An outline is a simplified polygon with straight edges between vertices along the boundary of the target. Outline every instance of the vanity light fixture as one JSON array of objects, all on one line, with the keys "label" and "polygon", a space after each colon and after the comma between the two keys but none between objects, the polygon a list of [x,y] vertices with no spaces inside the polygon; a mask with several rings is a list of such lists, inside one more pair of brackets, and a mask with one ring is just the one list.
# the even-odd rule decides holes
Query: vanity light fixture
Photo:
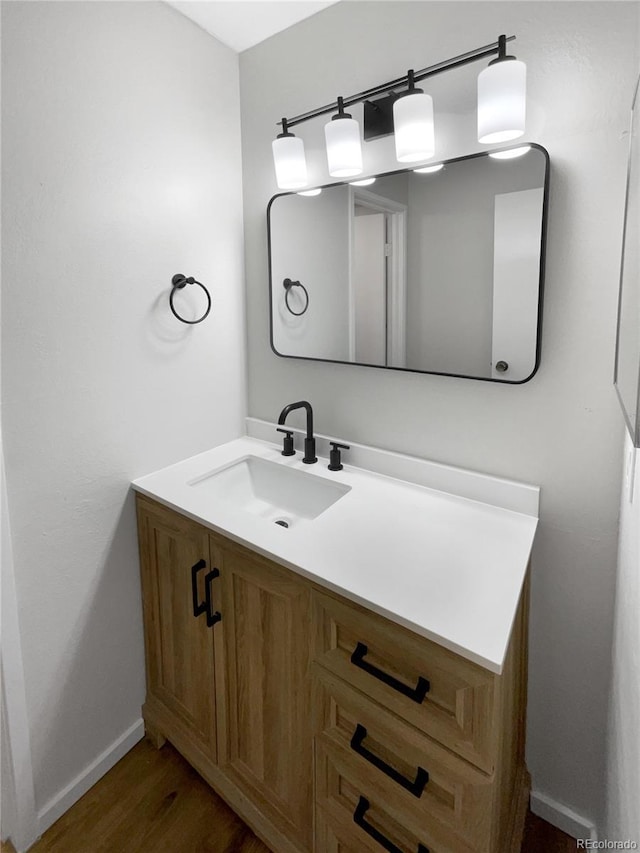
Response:
[{"label": "vanity light fixture", "polygon": [[429,174],[437,172],[443,169],[445,165],[442,163],[427,166],[414,169],[413,172],[420,174]]},{"label": "vanity light fixture", "polygon": [[489,152],[489,157],[496,159],[514,159],[524,155],[531,150],[531,145],[525,145],[514,148],[493,152]]},{"label": "vanity light fixture", "polygon": [[272,143],[273,154],[278,187],[282,189],[297,190],[307,185],[307,168],[303,141],[289,131],[287,120],[282,118],[282,131]]},{"label": "vanity light fixture", "polygon": [[433,156],[435,152],[435,142],[433,108],[433,102],[431,97],[415,86],[415,74],[413,70],[409,70],[407,75],[408,91],[393,103],[393,113],[395,136],[396,160],[401,163],[410,163],[427,159]]},{"label": "vanity light fixture", "polygon": [[329,173],[332,177],[343,178],[355,177],[364,171],[359,123],[344,109],[356,104],[364,103],[363,137],[366,142],[395,132],[396,155],[399,162],[411,163],[432,158],[435,152],[435,140],[432,98],[414,85],[419,81],[488,57],[496,57],[478,76],[478,140],[484,143],[498,143],[516,139],[525,132],[525,113],[526,65],[506,53],[506,44],[515,39],[515,35],[500,35],[496,41],[417,71],[410,70],[406,75],[347,97],[340,97],[334,102],[281,121],[282,131],[273,143],[273,150],[277,182],[280,189],[301,190],[307,183],[304,144],[289,131],[292,126],[338,111],[325,126],[325,135]]},{"label": "vanity light fixture", "polygon": [[525,129],[526,97],[526,64],[506,54],[506,37],[502,34],[499,38],[498,57],[489,63],[488,67],[481,72],[478,77],[478,141],[482,143],[503,143],[523,136]]},{"label": "vanity light fixture", "polygon": [[308,190],[300,191],[297,194],[301,196],[310,197],[314,197],[320,195],[322,191],[322,188],[313,188]]},{"label": "vanity light fixture", "polygon": [[349,182],[351,186],[365,187],[371,185],[376,181],[376,177],[370,177],[368,178]]},{"label": "vanity light fixture", "polygon": [[344,101],[342,97],[337,98],[338,113],[325,126],[326,149],[329,173],[333,177],[350,177],[361,174],[363,170],[359,123],[352,116],[344,111]]}]

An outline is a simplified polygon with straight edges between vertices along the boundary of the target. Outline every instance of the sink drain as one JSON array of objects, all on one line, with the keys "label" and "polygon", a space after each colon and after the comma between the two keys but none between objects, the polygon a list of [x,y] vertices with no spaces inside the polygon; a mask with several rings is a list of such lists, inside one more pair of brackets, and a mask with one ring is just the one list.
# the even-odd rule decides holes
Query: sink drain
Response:
[{"label": "sink drain", "polygon": [[289,528],[289,522],[284,519],[279,519],[275,520],[275,524],[276,524],[285,528]]}]

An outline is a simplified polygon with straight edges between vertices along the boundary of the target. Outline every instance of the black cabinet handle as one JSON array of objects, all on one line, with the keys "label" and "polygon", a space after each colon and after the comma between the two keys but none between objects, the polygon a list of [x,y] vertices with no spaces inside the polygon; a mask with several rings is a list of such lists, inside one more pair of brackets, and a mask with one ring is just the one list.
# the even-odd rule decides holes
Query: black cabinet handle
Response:
[{"label": "black cabinet handle", "polygon": [[411,688],[392,676],[363,659],[369,650],[365,644],[358,642],[356,648],[351,656],[351,663],[362,669],[398,692],[408,697],[419,704],[421,704],[430,688],[430,684],[428,680],[420,676],[415,688]]},{"label": "black cabinet handle", "polygon": [[[383,847],[389,853],[402,853],[402,850],[394,844],[379,831],[365,820],[365,815],[371,805],[365,797],[360,796],[353,817],[354,822]],[[417,853],[429,853],[428,849],[424,844],[418,843]]]},{"label": "black cabinet handle", "polygon": [[213,568],[205,577],[205,601],[204,606],[206,614],[206,622],[208,627],[211,627],[221,620],[221,612],[213,610],[213,604],[211,583],[215,578],[219,577],[219,571],[217,568]]},{"label": "black cabinet handle", "polygon": [[363,742],[367,734],[366,728],[360,724],[357,724],[356,729],[352,737],[350,744],[351,748],[371,764],[377,768],[416,797],[420,798],[429,779],[429,773],[419,766],[414,781],[408,779],[364,746]]},{"label": "black cabinet handle", "polygon": [[197,617],[201,614],[207,612],[207,604],[206,599],[203,603],[198,601],[198,581],[197,577],[199,572],[200,571],[206,568],[206,561],[201,559],[191,567],[193,615]]},{"label": "black cabinet handle", "polygon": [[221,619],[221,614],[217,611],[213,611],[211,582],[219,576],[219,570],[214,568],[204,576],[205,592],[205,600],[199,603],[198,596],[198,573],[202,570],[206,568],[206,562],[203,558],[191,567],[192,587],[192,600],[194,617],[198,617],[202,614],[206,614],[206,622],[208,627],[211,627]]}]

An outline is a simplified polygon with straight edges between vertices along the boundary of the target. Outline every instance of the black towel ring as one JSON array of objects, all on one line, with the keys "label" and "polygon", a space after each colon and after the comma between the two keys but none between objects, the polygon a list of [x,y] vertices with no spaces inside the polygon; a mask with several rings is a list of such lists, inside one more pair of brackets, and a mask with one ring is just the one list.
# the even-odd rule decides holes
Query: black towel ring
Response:
[{"label": "black towel ring", "polygon": [[[293,281],[286,277],[283,281],[283,286],[285,289],[285,304],[290,313],[295,316],[301,316],[307,311],[309,304],[309,295],[307,290],[304,285],[302,285],[300,281]],[[300,287],[305,294],[306,300],[304,308],[298,312],[292,309],[289,303],[289,296],[293,287]]]},{"label": "black towel ring", "polygon": [[[197,324],[203,321],[209,314],[211,307],[211,297],[206,287],[200,282],[191,277],[186,277],[182,274],[175,274],[172,278],[172,288],[169,299],[170,308],[175,317],[182,322],[186,324]],[[207,298],[207,307],[205,312],[199,319],[193,320],[186,319],[179,315],[174,306],[173,301],[175,292],[185,287],[188,284],[197,284],[202,288]]]}]

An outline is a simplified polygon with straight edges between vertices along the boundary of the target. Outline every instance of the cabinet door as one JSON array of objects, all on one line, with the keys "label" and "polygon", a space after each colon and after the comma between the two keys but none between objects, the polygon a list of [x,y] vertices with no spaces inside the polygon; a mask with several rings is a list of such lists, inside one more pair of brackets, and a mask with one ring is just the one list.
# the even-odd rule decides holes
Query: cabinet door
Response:
[{"label": "cabinet door", "polygon": [[224,649],[225,653],[226,736],[219,739],[219,763],[223,771],[297,849],[311,850],[312,841],[312,739],[310,715],[310,598],[309,585],[292,573],[242,548],[225,543],[221,575]]},{"label": "cabinet door", "polygon": [[[144,711],[145,718],[155,730],[171,740],[173,735],[192,744],[215,762],[216,753],[214,638],[215,626],[208,627],[206,612],[194,616],[193,580],[196,584],[197,602],[205,601],[205,577],[210,570],[208,531],[176,513],[143,498],[138,498],[138,518],[144,612],[147,677],[147,696]],[[198,564],[201,568],[194,573],[191,568]]]}]

